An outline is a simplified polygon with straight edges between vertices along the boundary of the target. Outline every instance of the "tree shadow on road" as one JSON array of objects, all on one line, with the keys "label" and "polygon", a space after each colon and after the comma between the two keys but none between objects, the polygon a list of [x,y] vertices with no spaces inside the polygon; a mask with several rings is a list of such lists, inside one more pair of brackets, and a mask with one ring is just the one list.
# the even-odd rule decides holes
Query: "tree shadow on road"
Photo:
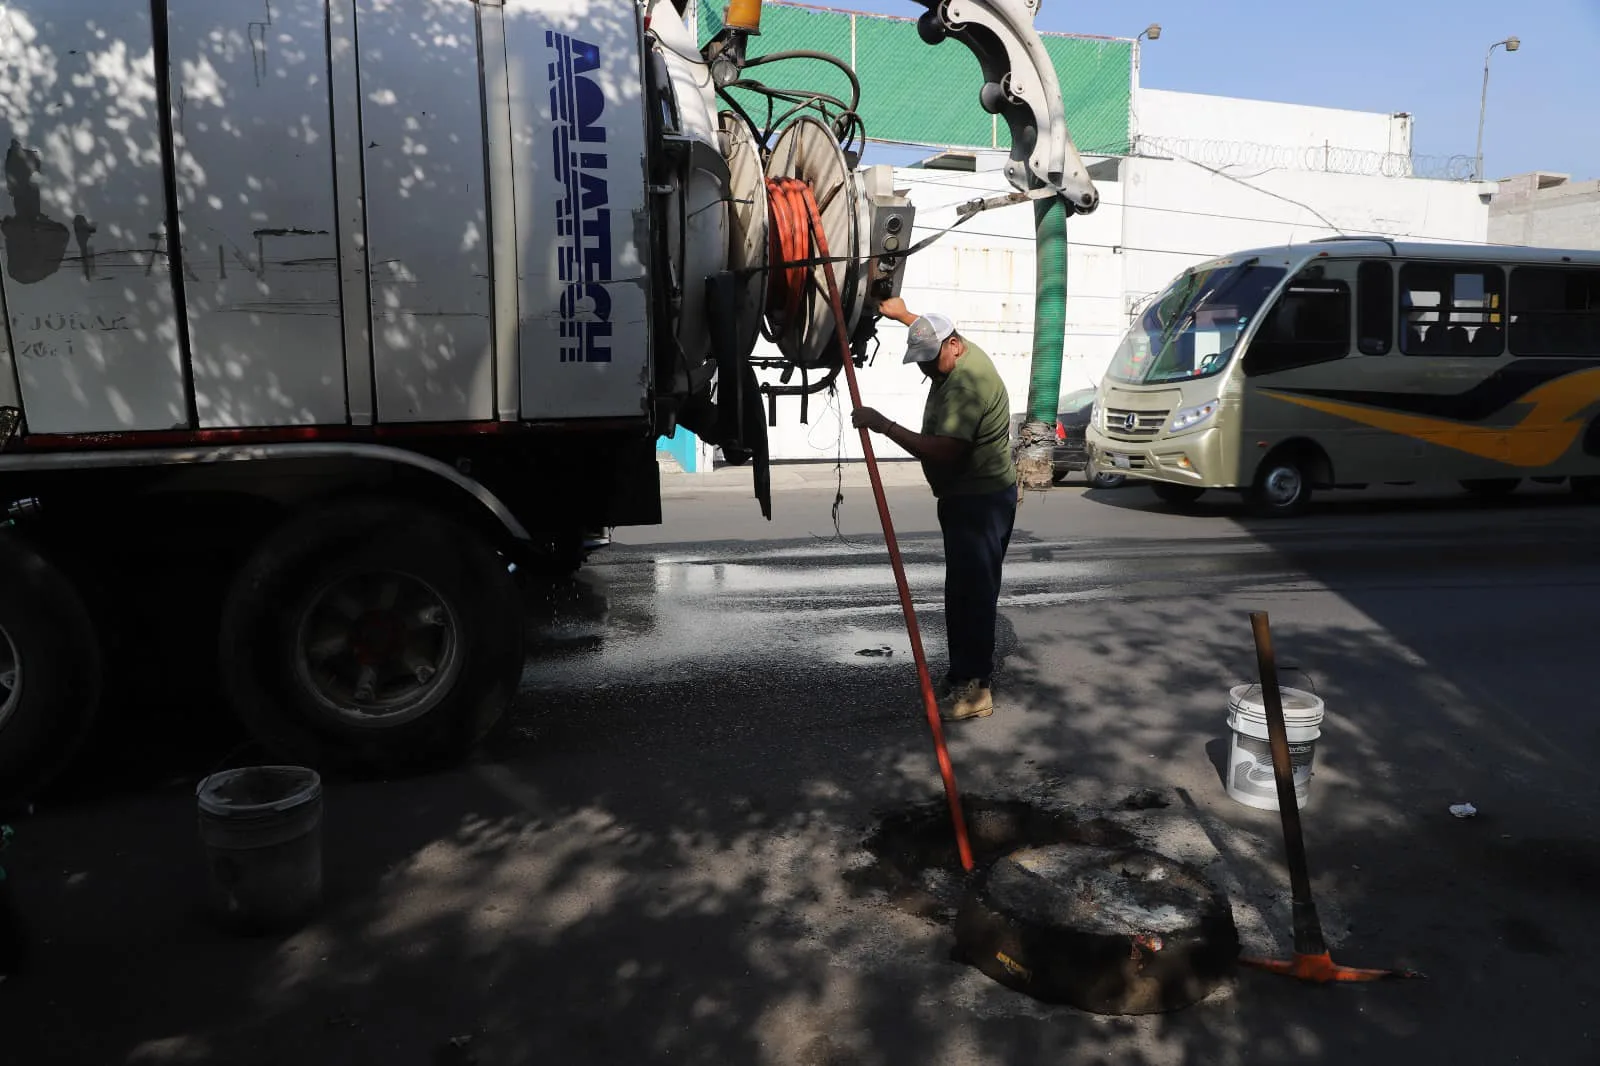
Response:
[{"label": "tree shadow on road", "polygon": [[[1498,709],[1481,675],[1448,679],[1390,633],[1404,604],[1353,587],[1312,606],[1282,575],[1337,571],[1322,556],[1277,554],[1240,588],[1177,595],[1158,586],[1077,605],[1007,610],[1001,632],[1000,714],[949,732],[963,788],[976,796],[1036,784],[1092,780],[1130,787],[1181,785],[1258,898],[1243,900],[1285,923],[1286,876],[1276,818],[1223,798],[1205,751],[1222,736],[1227,686],[1254,678],[1247,611],[1270,610],[1282,663],[1309,671],[1329,708],[1307,822],[1315,886],[1336,957],[1353,964],[1419,966],[1428,983],[1317,990],[1249,972],[1211,1000],[1172,1015],[1112,1020],[1028,1001],[950,960],[948,930],[853,889],[845,877],[877,812],[940,794],[911,666],[902,655],[868,663],[753,648],[665,670],[608,676],[604,642],[678,630],[684,619],[651,613],[658,596],[609,605],[598,637],[568,630],[541,654],[587,665],[530,690],[507,731],[474,767],[429,778],[330,785],[326,821],[327,908],[318,923],[297,935],[240,942],[215,931],[198,907],[199,864],[191,793],[160,788],[30,821],[18,882],[45,943],[32,971],[4,983],[10,1049],[19,1062],[412,1063],[659,1062],[840,1064],[1038,1062],[1159,1064],[1510,1061],[1526,1044],[1504,1017],[1540,1017],[1546,1061],[1581,1061],[1594,979],[1575,963],[1598,946],[1588,900],[1600,863],[1591,828],[1593,794],[1554,796],[1577,776]],[[1471,822],[1449,818],[1445,807],[1470,795],[1484,811]],[[705,592],[741,619],[738,589]],[[924,620],[934,654],[944,638],[936,612]]]}]

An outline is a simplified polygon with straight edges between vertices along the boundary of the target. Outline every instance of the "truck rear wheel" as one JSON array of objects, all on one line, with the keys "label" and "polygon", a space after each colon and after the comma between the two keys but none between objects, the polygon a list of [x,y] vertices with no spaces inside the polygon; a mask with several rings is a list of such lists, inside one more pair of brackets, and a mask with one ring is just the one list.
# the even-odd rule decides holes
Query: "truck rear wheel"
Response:
[{"label": "truck rear wheel", "polygon": [[22,801],[47,784],[66,766],[88,733],[100,702],[103,672],[101,641],[82,598],[67,577],[18,535],[0,531],[0,809]]},{"label": "truck rear wheel", "polygon": [[327,505],[293,519],[267,537],[232,583],[223,612],[220,655],[224,686],[236,711],[254,736],[283,755],[319,767],[354,769],[415,769],[459,760],[489,731],[513,700],[523,667],[522,609],[518,590],[505,560],[478,533],[430,509],[382,500]]}]

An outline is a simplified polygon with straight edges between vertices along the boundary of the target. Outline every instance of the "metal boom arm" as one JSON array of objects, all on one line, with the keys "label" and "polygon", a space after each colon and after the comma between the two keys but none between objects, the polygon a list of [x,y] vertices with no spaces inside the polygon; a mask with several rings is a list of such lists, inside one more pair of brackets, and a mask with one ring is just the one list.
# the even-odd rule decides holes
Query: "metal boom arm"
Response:
[{"label": "metal boom arm", "polygon": [[1098,195],[1067,129],[1064,102],[1054,67],[1033,24],[1040,0],[915,0],[928,9],[918,20],[919,35],[931,45],[950,37],[966,46],[977,58],[985,80],[979,95],[982,108],[1005,119],[1012,140],[1011,161],[1005,169],[1009,182],[1021,192],[1044,188],[1058,193],[1073,212],[1088,213],[1098,207]]}]

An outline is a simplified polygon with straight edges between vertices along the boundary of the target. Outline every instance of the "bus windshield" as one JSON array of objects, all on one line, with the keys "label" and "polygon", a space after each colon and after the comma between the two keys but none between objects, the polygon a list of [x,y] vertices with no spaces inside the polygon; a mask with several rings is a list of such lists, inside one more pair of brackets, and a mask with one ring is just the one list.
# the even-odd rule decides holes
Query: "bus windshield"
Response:
[{"label": "bus windshield", "polygon": [[1131,384],[1152,384],[1202,378],[1216,374],[1227,366],[1239,338],[1286,272],[1282,267],[1266,266],[1253,257],[1243,262],[1185,272],[1142,313],[1130,328],[1110,363],[1108,374],[1115,381]]}]

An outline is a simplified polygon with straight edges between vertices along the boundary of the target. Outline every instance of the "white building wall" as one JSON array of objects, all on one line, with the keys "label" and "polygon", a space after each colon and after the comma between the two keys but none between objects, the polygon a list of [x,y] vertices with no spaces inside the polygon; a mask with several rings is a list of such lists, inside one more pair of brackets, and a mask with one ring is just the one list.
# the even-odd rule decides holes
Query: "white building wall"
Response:
[{"label": "white building wall", "polygon": [[1355,175],[1279,171],[1239,178],[1178,160],[1136,159],[1122,160],[1127,290],[1131,299],[1157,292],[1178,272],[1195,262],[1239,248],[1308,241],[1339,234],[1466,242],[1486,241],[1488,212],[1475,184]]},{"label": "white building wall", "polygon": [[1353,152],[1410,156],[1412,120],[1410,114],[1385,114],[1140,88],[1134,93],[1134,135],[1157,140],[1259,144],[1313,148],[1327,146]]},{"label": "white building wall", "polygon": [[1600,180],[1572,183],[1567,176],[1535,172],[1502,180],[1489,209],[1488,238],[1496,243],[1577,249],[1600,250]]},{"label": "white building wall", "polygon": [[[1135,307],[1190,265],[1242,248],[1307,241],[1337,233],[1467,242],[1488,240],[1488,209],[1479,184],[1286,169],[1209,168],[1176,158],[1130,158],[1096,163],[1102,203],[1095,213],[1068,219],[1068,300],[1062,390],[1067,391],[1099,382]],[[912,311],[943,311],[993,357],[1008,387],[1014,414],[1026,408],[1033,325],[1035,272],[1032,210],[1023,204],[982,213],[908,261],[903,295]],[[841,375],[836,405],[825,394],[811,397],[809,425],[800,425],[798,400],[786,398],[779,402],[778,425],[769,429],[773,458],[781,460],[860,458],[859,434],[848,424],[849,396]],[[859,372],[863,401],[905,425],[918,428],[927,387],[918,369],[902,364],[906,330],[895,323],[883,323],[875,363]],[[953,222],[955,205],[1010,190],[996,169],[971,173],[903,167],[896,172],[896,187],[909,188],[917,210],[916,241]],[[1299,122],[1267,134],[1268,139],[1304,138],[1322,131],[1377,152],[1390,131],[1390,117],[1267,104],[1261,113]],[[1174,113],[1162,119],[1167,128],[1231,134],[1251,129],[1258,113],[1254,101],[1143,91]],[[905,458],[905,452],[881,437],[873,437],[874,450],[884,458]],[[1187,128],[1180,119],[1177,96],[1186,99],[1194,120]],[[1234,118],[1211,114],[1241,104]]]}]

